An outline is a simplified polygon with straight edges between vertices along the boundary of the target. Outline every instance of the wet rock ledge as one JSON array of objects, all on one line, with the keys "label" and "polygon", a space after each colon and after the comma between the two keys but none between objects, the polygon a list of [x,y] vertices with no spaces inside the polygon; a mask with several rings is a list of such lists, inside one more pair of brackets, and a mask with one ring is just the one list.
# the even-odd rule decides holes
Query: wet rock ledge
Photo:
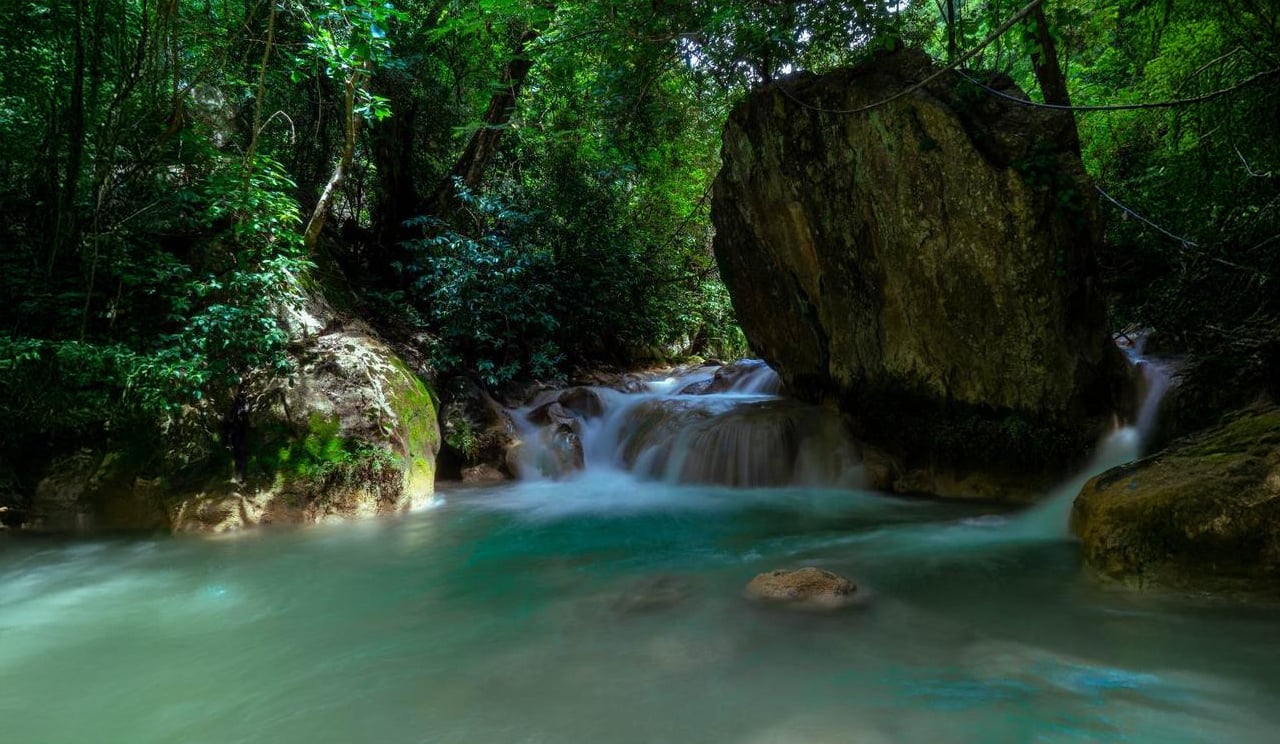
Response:
[{"label": "wet rock ledge", "polygon": [[1242,589],[1280,594],[1280,406],[1260,405],[1231,415],[1220,425],[1178,441],[1156,455],[1107,472],[1088,482],[1075,502],[1072,516],[1073,530],[1081,538],[1086,562],[1101,575],[1133,585],[1204,589]]}]

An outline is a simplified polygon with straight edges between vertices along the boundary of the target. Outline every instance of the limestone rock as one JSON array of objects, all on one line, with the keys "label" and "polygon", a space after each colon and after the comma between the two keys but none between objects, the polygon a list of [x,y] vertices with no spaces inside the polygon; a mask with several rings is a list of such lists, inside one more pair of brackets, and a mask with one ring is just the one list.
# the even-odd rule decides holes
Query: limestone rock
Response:
[{"label": "limestone rock", "polygon": [[[731,114],[724,131],[723,164],[712,192],[716,258],[750,346],[780,374],[786,390],[800,398],[837,404],[849,418],[857,435],[895,458],[893,489],[931,489],[935,476],[962,487],[958,495],[1027,500],[1085,457],[1122,401],[1128,381],[1125,360],[1110,341],[1093,256],[1100,237],[1093,192],[1077,156],[1058,135],[1069,122],[1061,115],[959,90],[955,77],[945,76],[908,95],[858,115],[816,111],[852,109],[888,98],[936,70],[924,53],[904,49],[827,75],[796,74],[756,91]],[[1010,79],[999,77],[993,86],[1017,94]],[[983,493],[963,492],[966,482],[983,483]]]},{"label": "limestone rock", "polygon": [[719,367],[710,380],[701,381],[689,384],[680,390],[680,394],[698,395],[737,392],[776,395],[781,394],[781,382],[777,375],[763,361],[754,359],[743,359]]},{"label": "limestone rock", "polygon": [[545,476],[560,479],[582,470],[586,462],[581,439],[574,426],[563,423],[554,423],[541,429],[538,435],[539,443],[537,450],[542,456],[536,464],[536,468]]},{"label": "limestone rock", "polygon": [[101,455],[91,450],[84,449],[71,455],[55,459],[47,476],[40,480],[36,488],[31,507],[36,524],[41,528],[57,530],[67,530],[76,529],[84,525],[89,517],[86,495],[91,479],[101,460]]},{"label": "limestone rock", "polygon": [[188,492],[173,510],[173,531],[222,531],[264,524],[314,523],[402,512],[428,504],[434,495],[435,461],[441,438],[434,405],[424,382],[363,322],[336,319],[320,298],[312,298],[307,316],[324,319],[316,323],[295,322],[291,327],[318,329],[318,335],[303,334],[293,352],[298,362],[297,375],[255,392],[255,399],[244,417],[243,461],[231,472],[216,473],[184,484]]},{"label": "limestone rock", "polygon": [[461,475],[461,480],[465,483],[497,483],[507,480],[509,477],[507,473],[492,465],[485,463],[463,469]]},{"label": "limestone rock", "polygon": [[543,476],[558,479],[566,477],[583,469],[585,462],[582,439],[584,427],[588,421],[601,417],[605,408],[605,402],[597,388],[579,386],[556,391],[546,391],[533,400],[531,409],[523,414],[525,433],[530,442],[512,450],[507,457],[508,467],[515,471],[525,468],[538,472]]},{"label": "limestone rock", "polygon": [[853,582],[832,572],[814,567],[806,567],[794,570],[781,569],[759,574],[748,583],[745,593],[748,598],[761,601],[771,602],[812,609],[835,609],[854,603],[857,587]]},{"label": "limestone rock", "polygon": [[1086,562],[1103,575],[1139,586],[1157,584],[1177,587],[1258,589],[1273,592],[1280,588],[1280,408],[1272,406],[1241,411],[1218,426],[1179,441],[1152,457],[1106,472],[1090,481],[1076,500],[1072,514],[1073,530],[1081,537]]},{"label": "limestone rock", "polygon": [[164,529],[179,532],[224,532],[268,524],[300,524],[406,511],[431,501],[440,436],[431,396],[422,380],[365,324],[340,318],[319,295],[312,295],[302,307],[287,309],[280,321],[289,332],[296,373],[288,378],[247,385],[231,400],[207,397],[163,427],[140,426],[115,432],[109,441],[52,460],[24,507],[23,526],[52,530]]}]

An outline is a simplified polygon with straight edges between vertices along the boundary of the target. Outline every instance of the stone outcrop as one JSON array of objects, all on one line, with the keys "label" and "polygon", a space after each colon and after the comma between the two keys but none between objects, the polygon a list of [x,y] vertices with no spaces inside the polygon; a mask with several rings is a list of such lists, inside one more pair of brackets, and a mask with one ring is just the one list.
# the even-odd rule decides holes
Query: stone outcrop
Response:
[{"label": "stone outcrop", "polygon": [[441,423],[443,442],[440,460],[440,477],[444,479],[461,480],[469,482],[493,482],[513,477],[517,474],[507,466],[507,452],[518,443],[516,426],[505,408],[496,401],[476,382],[466,377],[455,377],[445,382],[441,408]]},{"label": "stone outcrop", "polygon": [[223,532],[267,524],[300,524],[405,511],[431,501],[440,436],[433,400],[422,380],[364,323],[340,319],[320,297],[311,297],[304,307],[290,310],[284,320],[293,341],[290,352],[297,368],[293,376],[248,389],[229,417],[210,406],[187,411],[156,441],[149,432],[117,437],[103,447],[82,450],[54,461],[30,498],[27,525],[58,530],[91,529],[160,529],[178,532]]},{"label": "stone outcrop", "polygon": [[1107,472],[1088,482],[1075,502],[1072,517],[1073,529],[1081,538],[1086,562],[1103,575],[1126,583],[1207,589],[1232,588],[1280,590],[1280,408],[1269,406],[1237,412],[1220,425],[1177,442],[1156,455]]},{"label": "stone outcrop", "polygon": [[794,570],[781,569],[759,574],[748,583],[745,592],[747,598],[759,601],[780,604],[805,609],[835,609],[853,604],[856,600],[857,587],[853,582],[830,571],[813,567],[807,567]]},{"label": "stone outcrop", "polygon": [[429,503],[434,492],[435,462],[440,446],[440,431],[432,398],[423,381],[363,322],[337,319],[320,298],[313,298],[304,312],[291,318],[296,345],[297,374],[263,389],[247,415],[245,458],[240,476],[228,482],[219,473],[212,482],[179,502],[171,517],[174,531],[222,531],[264,524],[310,523],[403,512]]},{"label": "stone outcrop", "polygon": [[[755,92],[731,114],[724,133],[723,166],[714,186],[713,216],[716,258],[747,339],[797,397],[839,405],[859,437],[885,452],[885,489],[1011,500],[1027,500],[1084,457],[1110,420],[1128,382],[1125,361],[1109,340],[1093,262],[1098,235],[1094,195],[1077,156],[1059,135],[1069,123],[1060,114],[1028,108],[979,93],[949,75],[869,112],[841,113],[889,98],[936,70],[923,53],[905,50],[883,55],[862,66],[822,75],[796,74]],[[1018,95],[1010,80],[997,77],[991,85]]]}]

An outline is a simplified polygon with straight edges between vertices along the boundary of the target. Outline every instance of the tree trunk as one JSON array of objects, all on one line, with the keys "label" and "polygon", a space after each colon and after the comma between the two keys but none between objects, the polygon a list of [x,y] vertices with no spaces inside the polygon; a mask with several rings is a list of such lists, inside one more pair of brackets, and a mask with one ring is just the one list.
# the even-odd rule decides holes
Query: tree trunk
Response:
[{"label": "tree trunk", "polygon": [[355,71],[345,83],[344,102],[344,142],[338,163],[322,191],[304,231],[304,246],[308,255],[313,255],[320,235],[324,227],[330,207],[338,190],[342,185],[352,166],[360,127],[363,118],[355,109],[355,100],[357,88],[361,85],[365,75],[364,71]]},{"label": "tree trunk", "polygon": [[530,28],[524,32],[503,72],[498,89],[493,95],[481,125],[473,134],[465,150],[453,168],[436,190],[429,204],[428,212],[440,216],[447,216],[453,213],[458,205],[455,179],[468,189],[475,189],[481,183],[485,170],[499,148],[504,131],[515,111],[519,92],[534,62],[526,54],[526,48],[541,35],[536,29]]},{"label": "tree trunk", "polygon": [[73,50],[73,69],[66,120],[68,129],[67,140],[67,160],[62,176],[62,186],[57,208],[53,241],[49,257],[48,270],[52,275],[60,250],[74,243],[77,222],[75,211],[79,176],[83,161],[85,130],[85,79],[86,55],[84,39],[84,22],[85,0],[76,0],[74,7]]},{"label": "tree trunk", "polygon": [[393,115],[371,127],[378,184],[374,228],[381,244],[392,245],[407,237],[403,222],[415,216],[421,204],[414,166],[414,148],[418,101],[411,96],[398,95],[397,91],[405,87],[405,81],[381,75],[376,83],[388,100]]},{"label": "tree trunk", "polygon": [[[1071,106],[1071,101],[1067,83],[1059,62],[1055,43],[1042,5],[1035,7],[1032,16],[1032,21],[1036,38],[1036,48],[1032,55],[1032,62],[1037,80],[1046,103],[1061,106]],[[1064,135],[1069,146],[1078,154],[1081,150],[1073,111],[1064,111]]]},{"label": "tree trunk", "polygon": [[958,54],[957,29],[957,24],[958,20],[956,16],[955,0],[947,0],[946,11],[946,29],[947,33],[948,63],[954,62]]}]

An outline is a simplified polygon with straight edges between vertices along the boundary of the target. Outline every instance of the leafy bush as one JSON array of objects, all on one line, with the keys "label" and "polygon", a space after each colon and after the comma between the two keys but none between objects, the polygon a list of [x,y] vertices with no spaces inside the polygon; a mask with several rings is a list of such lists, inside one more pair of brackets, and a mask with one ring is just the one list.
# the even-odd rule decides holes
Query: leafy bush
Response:
[{"label": "leafy bush", "polygon": [[406,269],[412,277],[416,302],[436,340],[433,361],[441,371],[472,370],[490,387],[517,377],[553,378],[571,366],[604,362],[628,365],[647,353],[673,356],[692,351],[736,357],[746,352],[746,343],[736,325],[727,292],[717,278],[705,235],[686,236],[665,234],[674,221],[636,220],[625,189],[570,161],[555,177],[538,178],[535,189],[507,182],[497,196],[480,196],[460,189],[466,229],[433,217],[413,221],[430,236],[407,244],[416,259]]},{"label": "leafy bush", "polygon": [[552,375],[563,358],[553,338],[558,320],[551,314],[553,258],[549,251],[526,240],[528,217],[490,198],[479,197],[461,188],[461,202],[472,213],[477,227],[475,235],[465,234],[436,218],[424,218],[415,222],[435,235],[407,244],[419,259],[414,284],[427,308],[427,316],[438,337],[432,358],[437,368],[447,371],[465,366],[474,369],[490,387],[522,374],[544,377]]},{"label": "leafy bush", "polygon": [[[278,319],[280,309],[299,298],[298,279],[311,265],[300,249],[298,208],[290,193],[294,186],[277,163],[260,157],[249,172],[236,160],[217,161],[206,176],[191,187],[173,191],[166,200],[171,209],[164,222],[148,226],[171,237],[166,251],[152,242],[121,245],[105,262],[102,285],[117,287],[118,297],[92,318],[78,313],[58,316],[42,337],[0,332],[0,413],[15,424],[0,433],[0,449],[6,449],[28,437],[77,438],[174,413],[183,407],[210,398],[219,398],[219,415],[237,387],[253,379],[288,373],[287,337]],[[61,300],[30,296],[27,301],[38,305]]]}]

